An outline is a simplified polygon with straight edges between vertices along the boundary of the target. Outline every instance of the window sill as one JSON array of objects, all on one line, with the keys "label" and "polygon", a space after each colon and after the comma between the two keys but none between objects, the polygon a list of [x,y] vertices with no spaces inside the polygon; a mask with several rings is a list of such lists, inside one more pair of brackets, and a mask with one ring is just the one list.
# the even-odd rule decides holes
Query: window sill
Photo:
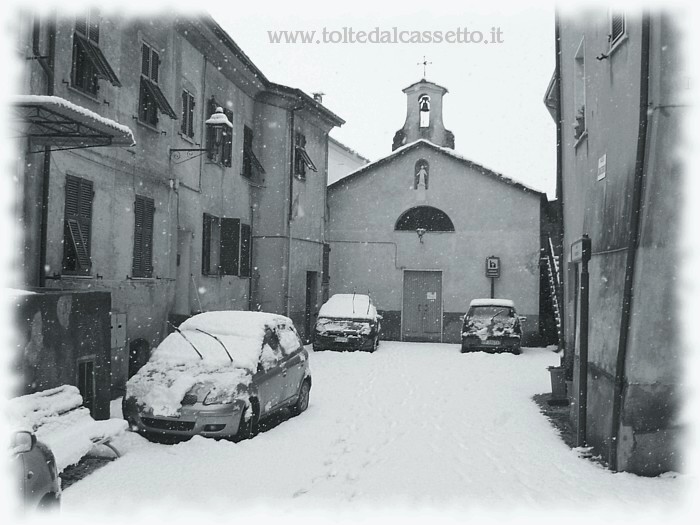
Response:
[{"label": "window sill", "polygon": [[200,144],[195,141],[194,137],[191,137],[181,131],[178,131],[178,135],[185,141],[191,145],[200,146]]},{"label": "window sill", "polygon": [[141,119],[137,117],[136,120],[137,125],[156,133],[161,133],[161,130],[154,126],[141,120]]},{"label": "window sill", "polygon": [[63,273],[61,274],[60,275],[60,279],[63,280],[94,280],[96,276],[92,275],[87,275],[71,274]]},{"label": "window sill", "polygon": [[97,98],[97,94],[94,95],[70,84],[68,84],[67,89],[69,92],[74,93],[96,104],[100,105],[103,103]]}]

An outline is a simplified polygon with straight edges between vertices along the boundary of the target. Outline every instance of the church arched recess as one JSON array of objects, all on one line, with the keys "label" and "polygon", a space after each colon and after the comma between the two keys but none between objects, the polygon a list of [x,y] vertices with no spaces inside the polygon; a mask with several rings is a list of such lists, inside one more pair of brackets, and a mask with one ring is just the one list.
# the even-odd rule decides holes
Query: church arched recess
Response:
[{"label": "church arched recess", "polygon": [[406,211],[400,216],[395,225],[395,230],[400,231],[415,231],[419,228],[429,232],[455,232],[454,224],[446,213],[436,208],[429,206],[417,206]]}]

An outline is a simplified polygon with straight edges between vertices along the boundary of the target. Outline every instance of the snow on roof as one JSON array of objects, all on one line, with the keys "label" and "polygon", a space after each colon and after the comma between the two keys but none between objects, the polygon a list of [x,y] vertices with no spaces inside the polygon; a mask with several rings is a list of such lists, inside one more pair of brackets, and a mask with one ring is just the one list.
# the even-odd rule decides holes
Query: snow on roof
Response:
[{"label": "snow on roof", "polygon": [[536,194],[543,195],[544,193],[475,162],[454,151],[453,149],[439,146],[423,138],[417,140],[399,147],[390,154],[386,156],[364,165],[335,182],[329,185],[329,188],[338,185],[339,183],[366,171],[378,165],[386,162],[410,149],[422,144],[426,145],[462,162],[467,164],[477,170],[502,182]]},{"label": "snow on roof", "polygon": [[36,295],[36,292],[26,290],[10,288],[4,288],[3,291],[4,294],[10,296]]},{"label": "snow on roof", "polygon": [[470,302],[470,307],[475,306],[498,306],[515,308],[514,302],[512,300],[504,299],[478,298],[480,299],[475,299]]},{"label": "snow on roof", "polygon": [[13,103],[19,105],[40,104],[46,106],[52,106],[67,109],[115,130],[131,139],[131,146],[135,144],[134,136],[130,128],[115,121],[100,115],[88,109],[73,103],[60,97],[43,95],[20,95],[13,98]]},{"label": "snow on roof", "polygon": [[368,295],[356,294],[334,294],[321,308],[318,315],[319,317],[340,318],[363,319],[374,319],[377,314],[375,306],[371,304],[371,300]]}]

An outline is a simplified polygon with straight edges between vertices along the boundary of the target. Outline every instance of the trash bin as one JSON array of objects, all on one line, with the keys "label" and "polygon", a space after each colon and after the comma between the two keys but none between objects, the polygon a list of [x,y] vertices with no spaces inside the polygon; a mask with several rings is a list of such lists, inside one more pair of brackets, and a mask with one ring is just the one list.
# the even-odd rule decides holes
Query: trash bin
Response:
[{"label": "trash bin", "polygon": [[552,390],[552,398],[559,399],[567,399],[566,390],[565,371],[564,367],[560,366],[550,366],[548,369],[550,373]]}]

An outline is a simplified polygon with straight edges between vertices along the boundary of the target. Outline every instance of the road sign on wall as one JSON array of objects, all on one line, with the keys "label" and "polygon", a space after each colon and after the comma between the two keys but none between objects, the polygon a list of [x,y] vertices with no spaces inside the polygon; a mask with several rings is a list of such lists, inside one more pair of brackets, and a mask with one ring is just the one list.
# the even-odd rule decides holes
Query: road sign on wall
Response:
[{"label": "road sign on wall", "polygon": [[500,258],[495,256],[488,256],[486,260],[485,270],[487,278],[496,278],[500,277]]}]

